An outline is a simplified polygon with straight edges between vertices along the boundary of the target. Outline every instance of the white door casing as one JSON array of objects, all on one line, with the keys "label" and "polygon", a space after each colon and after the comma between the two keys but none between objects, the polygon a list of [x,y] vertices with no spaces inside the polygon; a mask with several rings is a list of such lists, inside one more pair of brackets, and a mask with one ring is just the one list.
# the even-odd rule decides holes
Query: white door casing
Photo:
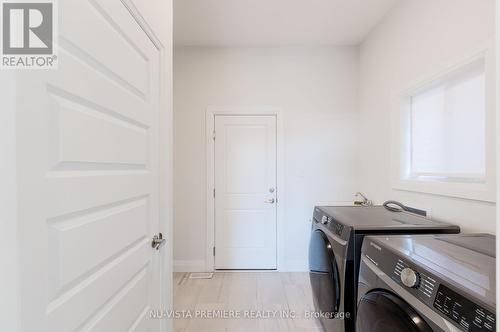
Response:
[{"label": "white door casing", "polygon": [[16,89],[17,189],[18,273],[19,331],[159,331],[161,321],[148,318],[149,309],[160,309],[162,254],[151,247],[151,238],[159,229],[159,185],[160,52],[122,1],[59,0],[59,69],[46,71],[25,71],[17,75]]},{"label": "white door casing", "polygon": [[214,165],[215,173],[215,269],[277,269],[277,203],[277,184],[276,121],[276,116],[233,116],[224,115],[215,117]]}]

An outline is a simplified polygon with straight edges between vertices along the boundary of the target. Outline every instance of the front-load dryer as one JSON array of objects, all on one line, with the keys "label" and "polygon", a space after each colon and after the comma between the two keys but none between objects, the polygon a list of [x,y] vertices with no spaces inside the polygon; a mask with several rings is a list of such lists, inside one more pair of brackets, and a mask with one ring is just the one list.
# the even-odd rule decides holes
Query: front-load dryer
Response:
[{"label": "front-load dryer", "polygon": [[358,332],[407,332],[478,331],[491,332],[496,330],[495,300],[496,290],[495,265],[495,236],[480,234],[459,234],[455,235],[373,236],[365,238],[362,249],[358,293],[358,305],[356,327]]}]

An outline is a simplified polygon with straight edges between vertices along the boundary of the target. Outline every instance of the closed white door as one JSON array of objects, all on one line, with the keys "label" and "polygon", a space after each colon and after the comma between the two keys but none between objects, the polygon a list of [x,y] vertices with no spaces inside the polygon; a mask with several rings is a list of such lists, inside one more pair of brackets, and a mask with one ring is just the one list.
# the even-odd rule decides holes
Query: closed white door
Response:
[{"label": "closed white door", "polygon": [[116,332],[127,331],[159,331],[160,320],[149,319],[149,310],[160,307],[160,252],[151,247],[151,238],[159,229],[158,137],[160,53],[121,1],[61,0],[59,4],[59,68],[55,70],[24,71],[17,76],[17,127],[19,296],[20,330],[47,332],[90,331]]},{"label": "closed white door", "polygon": [[276,269],[276,201],[277,197],[276,178],[276,118],[272,116],[216,116],[215,121],[215,232],[215,269]]}]

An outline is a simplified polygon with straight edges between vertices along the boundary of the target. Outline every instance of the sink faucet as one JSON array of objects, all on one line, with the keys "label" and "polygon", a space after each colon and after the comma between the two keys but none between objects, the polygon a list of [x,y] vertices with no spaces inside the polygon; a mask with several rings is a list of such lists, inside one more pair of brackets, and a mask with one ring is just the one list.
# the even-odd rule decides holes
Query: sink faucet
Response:
[{"label": "sink faucet", "polygon": [[355,206],[356,205],[367,206],[373,206],[373,204],[372,200],[370,200],[362,193],[361,192],[357,192],[355,195],[356,198],[361,197],[362,199],[363,200],[358,200],[354,201]]}]

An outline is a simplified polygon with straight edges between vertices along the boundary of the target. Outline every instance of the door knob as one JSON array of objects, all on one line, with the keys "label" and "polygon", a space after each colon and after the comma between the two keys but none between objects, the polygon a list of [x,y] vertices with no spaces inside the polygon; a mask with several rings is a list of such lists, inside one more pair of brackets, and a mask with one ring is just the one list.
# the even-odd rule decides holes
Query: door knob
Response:
[{"label": "door knob", "polygon": [[271,199],[267,199],[265,202],[270,204],[274,204],[275,203],[275,199],[273,198],[269,198]]},{"label": "door knob", "polygon": [[154,235],[152,242],[152,247],[157,250],[158,250],[166,243],[166,239],[164,239],[162,233],[158,233],[158,235]]}]

